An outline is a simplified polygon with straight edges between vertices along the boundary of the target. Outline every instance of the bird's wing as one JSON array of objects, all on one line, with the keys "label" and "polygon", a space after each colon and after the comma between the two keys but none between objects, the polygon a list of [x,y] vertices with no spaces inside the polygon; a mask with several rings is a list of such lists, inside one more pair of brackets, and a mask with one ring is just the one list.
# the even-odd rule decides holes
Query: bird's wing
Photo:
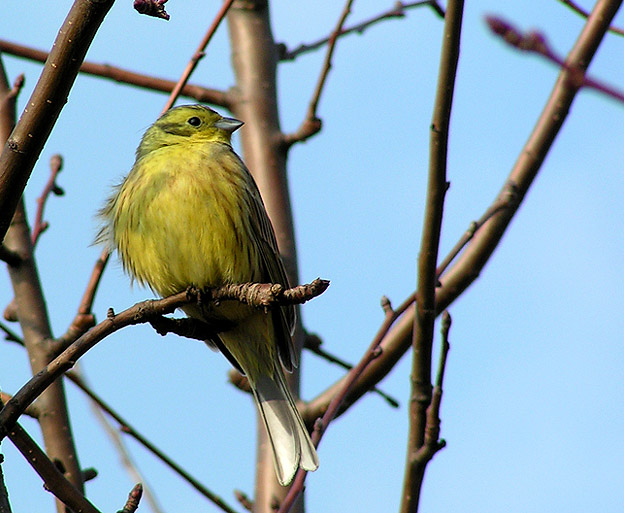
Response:
[{"label": "bird's wing", "polygon": [[[263,268],[263,279],[270,283],[278,283],[286,287],[290,287],[285,268],[279,254],[278,246],[273,228],[267,214],[258,188],[250,173],[248,173],[250,196],[250,210],[252,218],[251,229],[257,232],[253,234],[258,242],[258,246]],[[297,353],[292,339],[296,318],[296,312],[294,304],[274,309],[272,313],[277,345],[281,362],[286,370],[291,371],[298,365]]]}]

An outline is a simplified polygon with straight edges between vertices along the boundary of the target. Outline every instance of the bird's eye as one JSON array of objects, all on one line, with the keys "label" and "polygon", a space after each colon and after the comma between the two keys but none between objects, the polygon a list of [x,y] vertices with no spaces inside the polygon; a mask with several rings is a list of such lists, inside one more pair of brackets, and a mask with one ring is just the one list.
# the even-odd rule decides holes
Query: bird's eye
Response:
[{"label": "bird's eye", "polygon": [[187,122],[192,126],[197,127],[201,124],[201,121],[199,117],[190,117]]}]

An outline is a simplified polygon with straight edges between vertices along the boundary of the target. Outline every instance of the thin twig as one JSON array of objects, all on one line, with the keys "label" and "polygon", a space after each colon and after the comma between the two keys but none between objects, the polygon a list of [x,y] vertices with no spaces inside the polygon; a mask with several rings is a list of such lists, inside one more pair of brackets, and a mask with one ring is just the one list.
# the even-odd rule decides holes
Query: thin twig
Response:
[{"label": "thin twig", "polygon": [[92,312],[93,302],[104,270],[110,256],[108,249],[104,249],[99,257],[96,261],[76,314],[66,332],[55,341],[57,347],[55,348],[56,354],[60,354],[64,349],[95,325],[95,317]]},{"label": "thin twig", "polygon": [[44,482],[44,487],[52,493],[62,502],[74,511],[79,511],[87,513],[101,513],[72,485],[63,474],[38,445],[26,432],[19,424],[14,424],[8,433],[8,437],[14,445],[25,458]]},{"label": "thin twig", "polygon": [[516,188],[514,183],[510,182],[507,185],[508,191],[508,195],[503,195],[493,203],[477,221],[473,221],[468,229],[457,242],[441,263],[437,266],[436,275],[438,280],[450,265],[461,252],[464,247],[470,242],[480,228],[491,218],[498,213],[513,206],[517,200]]},{"label": "thin twig", "polygon": [[74,373],[67,373],[67,377],[107,414],[118,423],[122,432],[127,434],[136,440],[148,450],[195,488],[199,492],[221,509],[229,513],[236,513],[236,511],[224,501],[221,497],[210,490],[196,479],[140,433],[107,403],[89,387],[85,384],[81,378]]},{"label": "thin twig", "polygon": [[[175,81],[135,72],[115,66],[85,61],[80,68],[80,73],[106,79],[112,80],[118,83],[126,84],[145,89],[169,94],[177,86]],[[201,103],[209,103],[230,109],[231,102],[230,95],[224,91],[208,88],[195,84],[186,84],[179,95],[189,98]],[[0,40],[0,52],[42,63],[46,62],[49,54],[45,51],[35,49],[4,40]]]},{"label": "thin twig", "polygon": [[51,157],[50,164],[50,176],[39,198],[37,198],[37,209],[34,224],[31,235],[31,239],[33,247],[35,246],[41,234],[49,227],[49,223],[47,221],[43,221],[43,214],[46,202],[51,194],[58,196],[62,196],[64,194],[64,190],[56,184],[56,179],[62,168],[63,164],[63,160],[61,155],[56,154]]},{"label": "thin twig", "polygon": [[[395,317],[395,312],[389,312],[386,315],[383,325],[362,358],[358,364],[349,371],[342,381],[339,389],[330,402],[327,409],[322,418],[316,420],[314,430],[311,437],[316,448],[318,446],[323,435],[326,431],[329,425],[336,416],[354,384],[365,369],[373,360],[381,355],[380,345],[385,334],[394,321]],[[305,482],[308,472],[303,469],[299,469],[287,494],[279,508],[278,513],[288,513],[303,491]]]},{"label": "thin twig", "polygon": [[[567,6],[577,13],[585,18],[589,17],[589,12],[585,10],[570,0],[560,0],[560,2]],[[624,36],[624,29],[619,28],[611,26],[608,31],[621,36]]]},{"label": "thin twig", "polygon": [[225,0],[201,42],[186,67],[176,85],[173,89],[163,109],[163,112],[169,110],[174,104],[200,60],[205,56],[205,50],[217,29],[227,13],[234,0]]},{"label": "thin twig", "polygon": [[435,385],[432,394],[431,402],[427,410],[427,416],[424,439],[423,445],[414,453],[413,458],[423,465],[432,459],[435,454],[446,446],[446,442],[439,438],[440,430],[440,410],[443,391],[443,382],[446,366],[447,357],[450,347],[448,338],[452,320],[450,314],[445,310],[442,315],[441,332],[440,357],[439,359]]},{"label": "thin twig", "polygon": [[344,22],[350,13],[351,7],[353,0],[347,0],[336,25],[328,40],[328,47],[318,80],[307,110],[303,123],[294,134],[283,134],[283,143],[288,147],[295,143],[303,141],[315,134],[319,132],[322,126],[322,121],[318,118],[317,113],[318,104],[332,64],[332,58],[338,38],[343,29]]},{"label": "thin twig", "polygon": [[531,53],[535,53],[544,57],[569,72],[567,79],[572,87],[576,88],[580,88],[584,87],[594,89],[607,95],[624,103],[624,92],[603,83],[586,75],[586,67],[572,65],[553,51],[548,42],[544,34],[536,31],[531,31],[523,33],[511,24],[501,18],[493,16],[487,16],[486,20],[491,30],[502,38],[507,43],[517,49]]},{"label": "thin twig", "polygon": [[[405,11],[412,8],[427,6],[431,7],[440,18],[444,18],[444,10],[440,4],[435,0],[422,0],[414,2],[404,2],[396,1],[393,7],[369,19],[363,21],[351,27],[342,29],[339,34],[340,37],[353,33],[362,34],[366,29],[379,22],[388,19],[405,17]],[[284,44],[280,45],[279,59],[283,61],[292,61],[300,55],[317,49],[327,44],[330,40],[330,35],[311,43],[305,44],[301,44],[293,50],[288,50]]]},{"label": "thin twig", "polygon": [[439,284],[436,272],[445,197],[448,188],[447,173],[448,137],[459,55],[464,0],[450,0],[447,4],[436,93],[430,138],[430,158],[424,219],[418,261],[417,314],[414,319],[411,384],[407,452],[407,459],[400,511],[404,513],[417,511],[427,462],[418,460],[413,456],[424,445],[427,422],[427,411],[432,401],[431,361],[436,311],[436,289]]},{"label": "thin twig", "polygon": [[[321,346],[321,341],[319,337],[315,335],[307,334],[304,347],[320,357],[328,361],[329,362],[339,366],[346,370],[352,370],[353,365],[326,351]],[[375,386],[370,391],[377,394],[385,400],[392,408],[399,408],[399,402],[397,400]]]},{"label": "thin twig", "polygon": [[65,376],[74,383],[89,396],[89,402],[93,413],[117,450],[123,465],[134,482],[140,482],[143,486],[143,495],[154,513],[162,513],[162,509],[158,502],[154,493],[148,485],[145,476],[143,476],[125,444],[123,439],[118,430],[113,427],[104,412],[100,405],[99,399],[92,391],[85,378],[83,369],[79,368],[78,365],[75,371],[69,371]]}]

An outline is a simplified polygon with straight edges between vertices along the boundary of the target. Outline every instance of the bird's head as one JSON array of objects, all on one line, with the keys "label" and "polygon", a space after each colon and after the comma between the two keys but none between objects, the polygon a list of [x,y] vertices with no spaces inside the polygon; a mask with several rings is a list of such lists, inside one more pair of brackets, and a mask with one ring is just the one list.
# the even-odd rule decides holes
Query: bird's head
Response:
[{"label": "bird's head", "polygon": [[186,105],[173,108],[164,113],[145,133],[137,150],[137,158],[142,156],[161,147],[190,142],[219,142],[230,144],[232,133],[243,125],[241,121],[231,118],[224,117],[207,107],[200,105]]}]

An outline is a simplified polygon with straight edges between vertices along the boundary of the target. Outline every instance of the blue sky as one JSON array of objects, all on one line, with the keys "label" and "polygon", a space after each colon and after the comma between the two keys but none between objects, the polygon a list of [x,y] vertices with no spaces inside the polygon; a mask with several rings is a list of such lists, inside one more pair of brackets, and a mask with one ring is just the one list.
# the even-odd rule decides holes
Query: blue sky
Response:
[{"label": "blue sky", "polygon": [[[442,411],[442,436],[448,444],[427,468],[421,512],[619,512],[624,508],[623,319],[624,290],[620,264],[624,256],[623,158],[624,106],[593,91],[582,91],[575,100],[569,116],[515,220],[481,277],[450,309],[453,321]],[[390,20],[340,40],[319,110],[324,131],[290,151],[289,172],[302,282],[321,276],[333,282],[328,292],[302,309],[305,326],[322,337],[326,349],[350,361],[358,360],[383,319],[378,299],[385,294],[397,305],[413,291],[426,181],[429,127],[436,84],[442,24],[428,9],[415,9],[399,20]],[[255,415],[250,399],[226,383],[227,361],[194,341],[160,336],[144,325],[117,332],[86,355],[81,363],[94,389],[115,406],[133,425],[233,505],[233,487],[252,494]],[[441,247],[442,256],[493,200],[526,140],[558,75],[555,67],[541,59],[516,52],[489,34],[482,17],[497,13],[523,29],[543,30],[558,53],[565,56],[581,30],[584,20],[556,1],[501,2],[478,0],[466,4],[449,148],[448,177],[452,184],[447,197]],[[94,215],[114,184],[130,169],[140,136],[161,110],[167,97],[90,77],[79,77],[29,183],[25,197],[31,218],[54,152],[64,155],[65,167],[58,180],[67,195],[49,201],[45,216],[51,225],[36,250],[54,333],[62,334],[73,317],[99,249],[89,246],[98,227]],[[410,364],[408,354],[379,386],[402,402],[395,411],[371,393],[331,426],[320,446],[321,468],[307,479],[308,511],[397,511],[403,476]],[[88,53],[88,59],[176,80],[218,8],[218,2],[169,1],[170,23],[137,15],[128,1],[117,1]],[[88,495],[102,511],[119,509],[133,483],[79,391],[67,384],[75,435],[83,467],[96,466],[101,475],[87,485]],[[43,49],[49,49],[71,2],[23,2],[4,0],[0,6],[0,38]],[[343,5],[327,1],[302,5],[283,1],[271,3],[274,36],[291,47],[327,35],[337,20]],[[324,55],[322,50],[280,65],[278,86],[282,129],[289,132],[300,126]],[[127,443],[165,510],[218,511],[131,440]],[[0,448],[6,459],[3,467],[14,511],[47,511],[52,501],[36,476],[7,440]],[[191,82],[224,89],[233,85],[226,28],[222,26]],[[94,309],[99,320],[110,306],[120,310],[152,295],[141,288],[131,288],[118,263],[108,267]],[[624,89],[623,37],[609,34],[590,69],[592,75]],[[11,393],[28,379],[28,362],[22,349],[6,342],[0,345],[0,387]],[[313,397],[342,375],[340,370],[305,353],[302,387],[304,398]],[[3,55],[10,78],[25,72],[27,82],[18,102],[22,111],[42,66]],[[347,26],[390,8],[391,2],[356,1]],[[2,305],[11,300],[10,285],[5,273],[0,278]],[[22,426],[38,438],[37,424],[25,418]]]}]

